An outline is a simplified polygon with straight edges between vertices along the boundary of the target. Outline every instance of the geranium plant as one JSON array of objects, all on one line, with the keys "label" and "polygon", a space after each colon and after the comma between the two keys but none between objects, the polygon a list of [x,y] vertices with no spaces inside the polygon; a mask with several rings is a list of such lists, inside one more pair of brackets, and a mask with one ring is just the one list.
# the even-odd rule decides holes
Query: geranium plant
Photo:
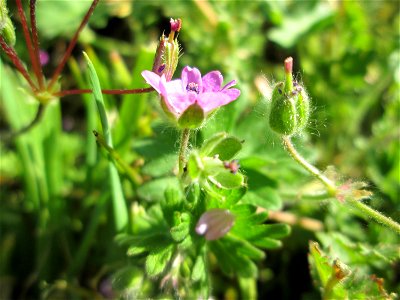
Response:
[{"label": "geranium plant", "polygon": [[[27,6],[21,0],[10,1],[0,0],[1,91],[2,139],[0,222],[0,278],[1,296],[7,299],[98,299],[253,299],[268,298],[285,299],[321,297],[325,299],[395,299],[400,291],[398,277],[400,225],[398,221],[398,141],[393,139],[399,133],[391,130],[398,101],[391,100],[398,83],[393,71],[398,61],[392,44],[375,50],[371,40],[359,29],[372,20],[355,4],[344,3],[340,10],[321,1],[282,7],[269,2],[241,4],[203,1],[164,3],[133,1],[50,2],[30,0]],[[358,96],[353,118],[343,117],[350,104],[333,94],[335,89],[344,94],[353,92]],[[350,146],[366,151],[353,168],[346,156]],[[317,119],[325,106],[336,119],[322,127]],[[374,102],[381,93],[392,108],[386,113]],[[354,43],[347,52],[348,34],[343,28],[356,33]],[[385,11],[378,16],[388,16],[391,6],[377,3]],[[346,60],[358,54],[359,65]],[[349,133],[337,129],[348,123]],[[311,136],[312,131],[321,130],[321,136]],[[158,28],[161,24],[168,30],[166,35]],[[343,16],[350,19],[342,29]],[[304,71],[302,77],[293,71],[298,69]],[[284,80],[275,82],[271,74]],[[69,21],[80,19],[80,26]],[[379,32],[392,32],[386,27]]]}]

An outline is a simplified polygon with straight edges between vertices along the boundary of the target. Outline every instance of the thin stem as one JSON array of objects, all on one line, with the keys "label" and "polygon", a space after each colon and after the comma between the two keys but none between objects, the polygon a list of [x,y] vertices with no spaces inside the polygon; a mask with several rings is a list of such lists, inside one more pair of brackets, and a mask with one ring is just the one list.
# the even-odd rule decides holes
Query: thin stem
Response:
[{"label": "thin stem", "polygon": [[48,90],[51,90],[57,80],[73,50],[77,42],[79,35],[88,22],[93,12],[99,1],[100,0],[93,0],[93,1],[88,11],[84,17],[81,23],[70,42],[70,43],[60,63],[57,67],[50,81],[48,86]]},{"label": "thin stem", "polygon": [[[326,187],[329,195],[333,196],[337,195],[338,190],[334,183],[324,175],[315,167],[307,162],[297,151],[291,141],[290,137],[284,136],[282,139],[286,149],[292,157],[295,160],[305,169],[311,174],[321,181]],[[396,233],[400,235],[400,224],[388,217],[387,217],[363,203],[358,199],[347,197],[345,203],[346,203],[354,208],[358,211],[362,213],[363,216],[370,218],[383,225],[388,227]]]},{"label": "thin stem", "polygon": [[141,177],[124,161],[121,159],[120,155],[116,152],[114,148],[110,147],[106,142],[101,134],[96,131],[93,131],[93,135],[94,134],[99,145],[103,147],[109,154],[115,162],[117,162],[130,179],[131,181],[137,185],[139,185],[144,182],[143,181]]},{"label": "thin stem", "polygon": [[179,162],[178,160],[179,168],[179,177],[181,177],[182,176],[184,172],[184,168],[186,164],[186,153],[188,146],[190,134],[190,129],[186,128],[182,130],[180,145],[179,156]]},{"label": "thin stem", "polygon": [[400,224],[390,218],[383,215],[377,211],[368,206],[362,202],[355,199],[349,198],[350,199],[346,199],[346,204],[347,203],[357,210],[361,212],[362,212],[362,214],[369,217],[373,219],[377,222],[388,227],[400,235]]},{"label": "thin stem", "polygon": [[306,170],[311,174],[321,181],[326,187],[330,196],[335,196],[337,191],[335,184],[323,174],[320,172],[321,171],[306,161],[297,151],[292,143],[291,139],[287,136],[283,136],[282,138],[284,145],[286,149],[295,161],[296,161]]},{"label": "thin stem", "polygon": [[26,43],[26,44],[34,72],[37,78],[41,77],[40,76],[40,68],[36,60],[35,55],[35,54],[32,43],[27,22],[21,1],[22,0],[16,0],[17,5],[18,9],[18,12],[22,26],[24,36]]},{"label": "thin stem", "polygon": [[[128,94],[135,94],[146,93],[154,91],[155,90],[151,87],[147,88],[129,89],[123,89],[105,90],[101,90],[102,93],[105,94],[119,95]],[[56,93],[54,93],[54,96],[61,97],[69,95],[87,94],[92,93],[92,89],[76,89],[74,90],[68,90],[60,91]]]},{"label": "thin stem", "polygon": [[35,57],[35,63],[38,69],[38,73],[35,72],[38,81],[39,87],[42,91],[44,88],[44,79],[43,74],[42,67],[40,63],[39,50],[39,44],[37,27],[36,20],[36,0],[30,0],[30,13],[31,29],[32,35],[33,49]]},{"label": "thin stem", "polygon": [[0,36],[0,44],[2,48],[16,68],[26,80],[34,93],[38,91],[38,89],[35,84],[30,77],[22,62],[19,58],[13,47],[9,46],[4,40],[2,36]]}]

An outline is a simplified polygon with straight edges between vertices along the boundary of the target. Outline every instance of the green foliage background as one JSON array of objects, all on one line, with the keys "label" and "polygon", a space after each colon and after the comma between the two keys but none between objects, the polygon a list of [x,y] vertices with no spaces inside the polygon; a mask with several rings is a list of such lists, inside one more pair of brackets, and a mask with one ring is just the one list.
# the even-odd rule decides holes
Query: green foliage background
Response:
[{"label": "green foliage background", "polygon": [[[162,32],[168,30],[170,17],[182,19],[183,25],[179,38],[183,52],[176,74],[186,65],[195,66],[204,74],[215,69],[221,70],[226,82],[236,78],[242,93],[238,100],[220,110],[206,126],[191,141],[194,147],[216,132],[225,131],[245,141],[239,158],[243,172],[248,178],[249,192],[243,200],[269,210],[287,212],[299,218],[309,217],[323,226],[315,229],[294,224],[291,236],[284,239],[282,249],[267,252],[267,258],[259,264],[258,295],[281,299],[315,299],[319,291],[313,288],[307,265],[308,239],[317,240],[336,257],[362,273],[384,278],[387,291],[400,293],[399,238],[380,225],[366,222],[359,216],[354,216],[334,200],[322,201],[301,199],[301,194],[309,189],[312,180],[285,153],[278,138],[268,129],[268,94],[272,83],[283,78],[282,61],[288,56],[294,57],[295,70],[309,92],[314,110],[305,134],[295,139],[302,153],[322,169],[333,164],[342,181],[352,178],[368,182],[375,195],[370,201],[371,205],[396,220],[400,219],[400,102],[399,1],[316,1],[101,1],[82,37],[61,79],[62,89],[89,88],[81,50],[85,50],[93,62],[103,88],[137,88],[146,86],[139,72],[151,68],[156,44]],[[92,299],[101,296],[101,288],[117,270],[121,272],[127,261],[124,250],[114,242],[115,231],[111,206],[111,190],[108,185],[107,160],[98,150],[91,130],[100,128],[91,95],[61,98],[48,108],[42,121],[28,133],[13,141],[1,140],[0,215],[0,289],[3,297],[71,297]],[[122,190],[128,204],[138,201],[145,207],[163,198],[163,189],[176,179],[171,175],[177,159],[178,134],[164,119],[155,94],[117,96],[105,95],[104,99],[111,125],[115,148],[124,161],[128,162],[144,183],[138,183],[122,172]],[[49,52],[51,60],[44,73],[53,70],[91,1],[39,1],[37,14],[41,47]],[[20,86],[24,83],[1,55],[1,130],[6,131],[16,130],[29,122],[35,114],[36,104]],[[245,297],[246,280],[225,279],[217,269],[213,271],[214,295],[231,299]],[[17,31],[16,51],[28,63],[28,55],[17,18],[13,18]],[[8,1],[12,17],[16,16],[15,4]],[[115,51],[122,55],[123,61],[117,58]],[[129,206],[129,213],[134,214],[134,207]],[[380,250],[385,244],[395,246]]]}]

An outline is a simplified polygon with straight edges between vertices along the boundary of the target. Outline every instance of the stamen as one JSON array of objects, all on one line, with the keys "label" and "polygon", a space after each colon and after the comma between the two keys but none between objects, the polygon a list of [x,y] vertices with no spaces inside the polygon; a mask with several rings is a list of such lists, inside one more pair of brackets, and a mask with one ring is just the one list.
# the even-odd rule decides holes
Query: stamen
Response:
[{"label": "stamen", "polygon": [[191,82],[187,84],[186,89],[189,93],[189,91],[193,91],[197,93],[198,95],[199,93],[199,89],[198,84],[194,83],[195,82]]}]

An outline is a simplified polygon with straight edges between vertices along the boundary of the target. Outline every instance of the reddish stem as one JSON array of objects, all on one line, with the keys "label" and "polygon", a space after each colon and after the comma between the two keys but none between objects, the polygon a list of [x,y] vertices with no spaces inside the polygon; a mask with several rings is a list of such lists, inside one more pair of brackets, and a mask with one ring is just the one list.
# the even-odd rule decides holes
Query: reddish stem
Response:
[{"label": "reddish stem", "polygon": [[18,9],[18,12],[22,26],[23,31],[26,44],[34,72],[37,78],[41,77],[40,76],[40,69],[35,58],[35,54],[33,48],[31,39],[27,22],[21,1],[22,0],[16,0],[17,5]]},{"label": "reddish stem", "polygon": [[66,63],[72,52],[72,51],[76,44],[80,33],[88,22],[90,17],[92,14],[99,1],[100,0],[93,0],[93,1],[88,11],[84,17],[80,25],[74,35],[60,63],[57,67],[54,73],[48,86],[48,89],[51,90],[53,86],[56,82]]},{"label": "reddish stem", "polygon": [[0,44],[2,48],[11,61],[19,72],[20,72],[27,81],[34,93],[38,91],[38,89],[35,84],[30,77],[27,71],[23,65],[17,54],[13,48],[7,45],[2,36],[0,36]]},{"label": "reddish stem", "polygon": [[36,0],[30,0],[30,13],[31,29],[32,35],[33,49],[35,57],[35,63],[38,67],[38,75],[35,71],[39,85],[39,87],[42,91],[44,88],[44,80],[42,68],[40,61],[39,52],[39,47],[38,34],[36,20]]},{"label": "reddish stem", "polygon": [[[155,90],[151,87],[147,88],[131,89],[124,89],[106,90],[102,90],[103,95],[104,94],[118,95],[131,94],[135,94],[146,93],[154,91]],[[69,95],[85,94],[92,93],[92,89],[77,89],[75,90],[68,90],[60,91],[56,93],[54,93],[54,96],[61,97]]]}]

